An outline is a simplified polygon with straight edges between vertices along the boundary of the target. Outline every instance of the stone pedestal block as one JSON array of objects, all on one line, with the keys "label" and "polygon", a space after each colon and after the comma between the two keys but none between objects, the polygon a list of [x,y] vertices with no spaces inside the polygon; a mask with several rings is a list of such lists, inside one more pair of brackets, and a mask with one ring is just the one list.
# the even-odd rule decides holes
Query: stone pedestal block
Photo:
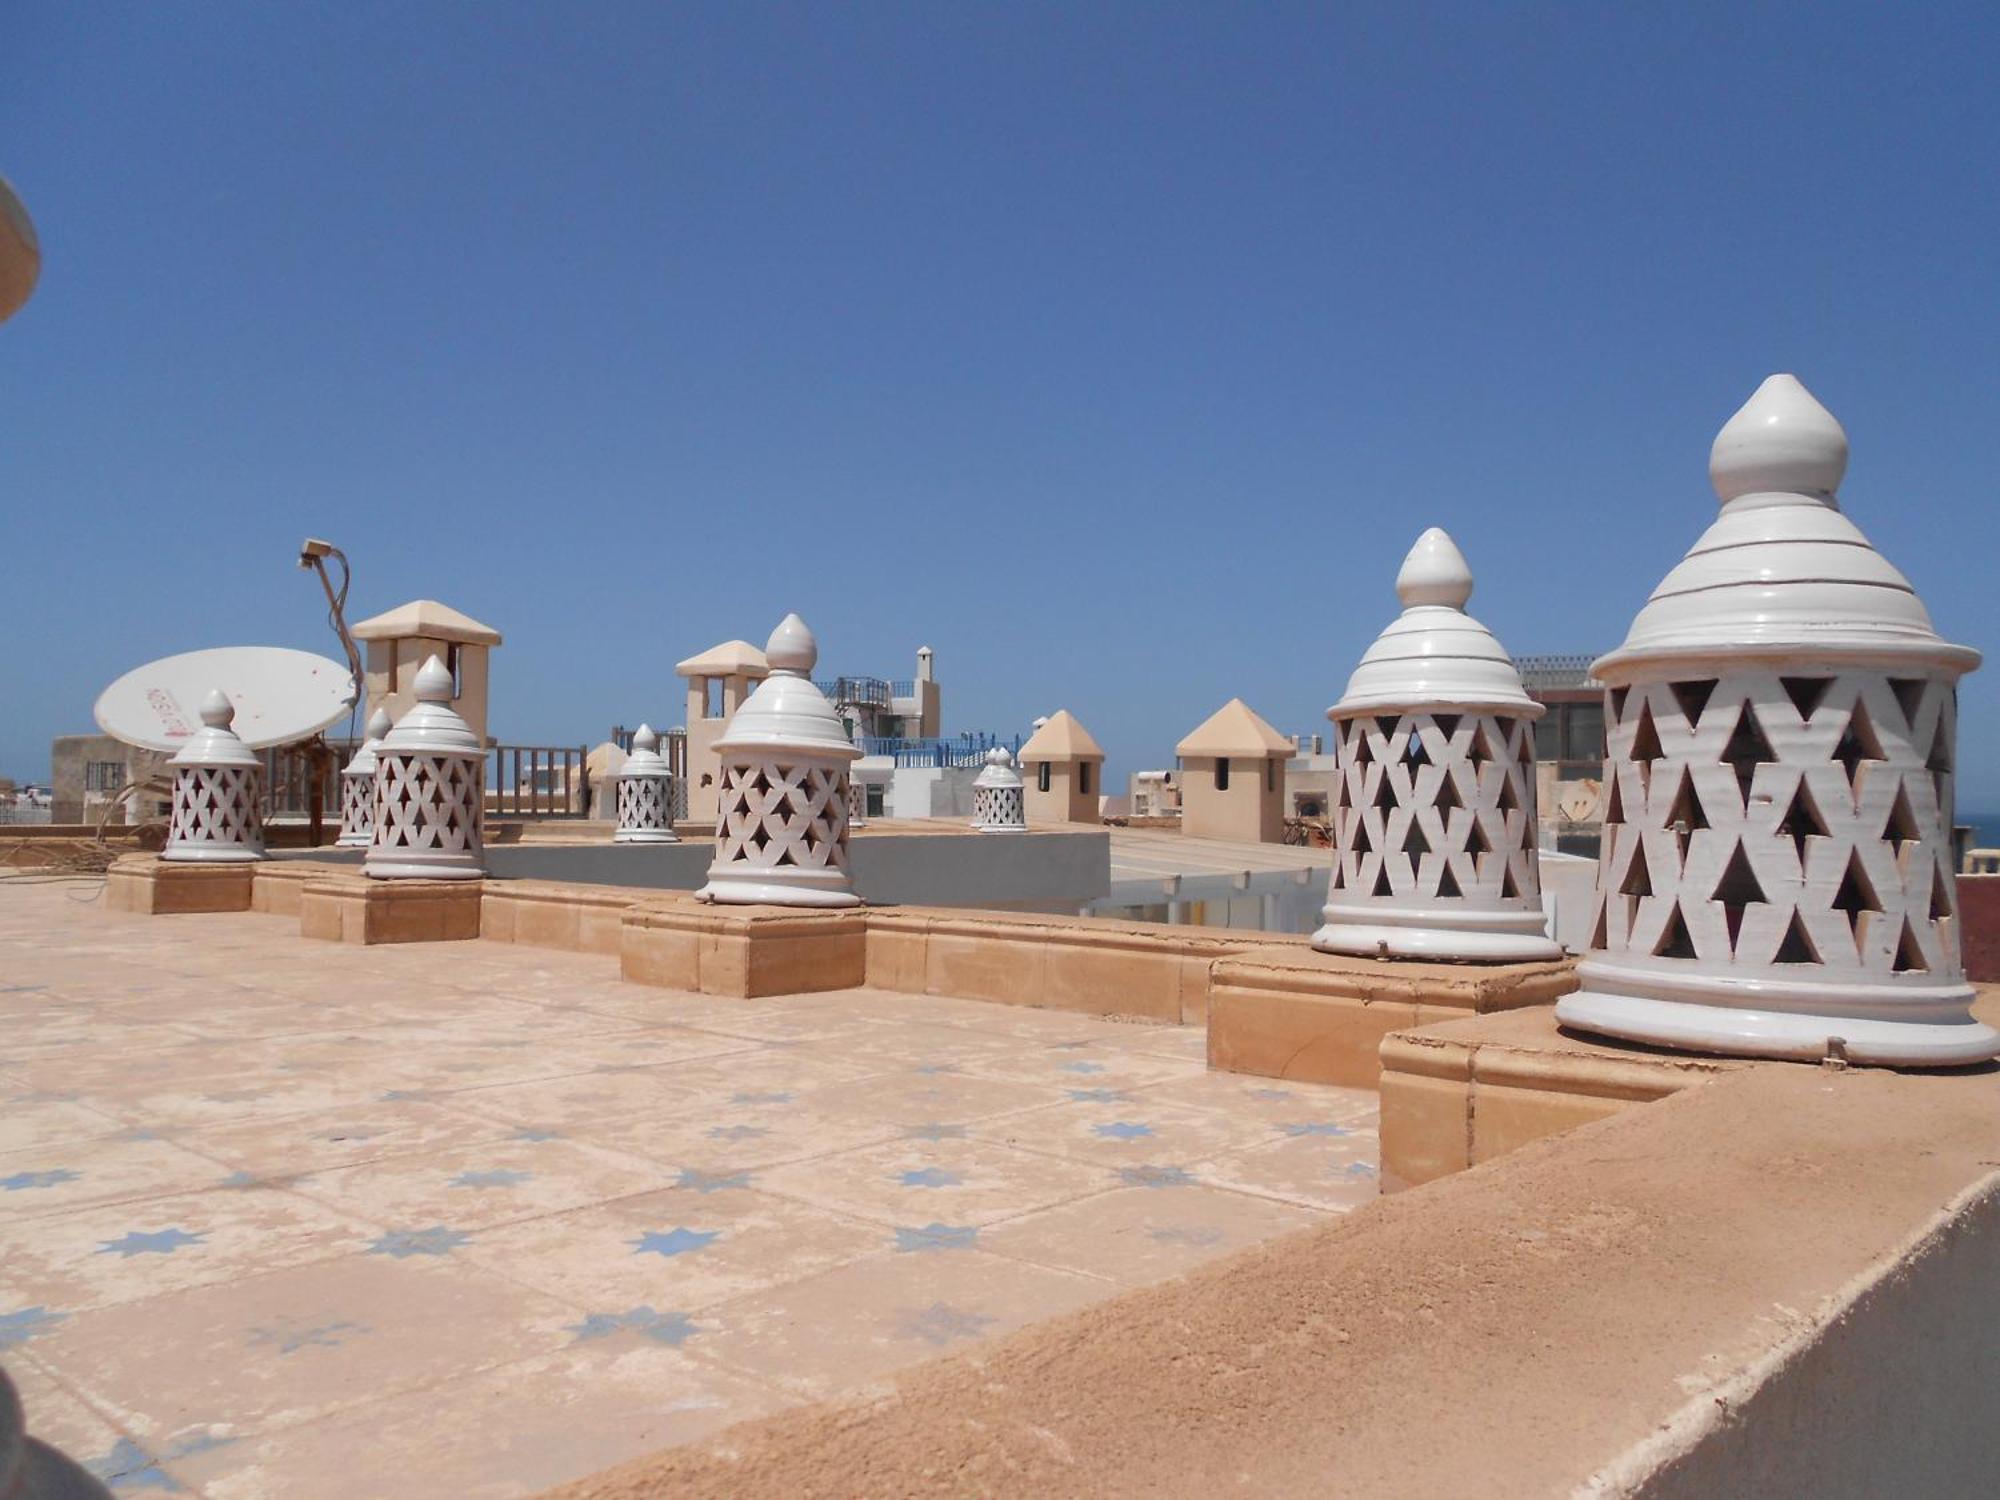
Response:
[{"label": "stone pedestal block", "polygon": [[1381,1069],[1377,1050],[1388,1033],[1469,1015],[1551,1003],[1576,987],[1575,964],[1568,958],[1515,964],[1467,964],[1388,962],[1306,951],[1247,954],[1217,961],[1212,972],[1208,1022],[1208,1056],[1211,1069],[1354,1087],[1375,1088]]},{"label": "stone pedestal block", "polygon": [[155,915],[250,911],[253,906],[253,877],[257,866],[250,863],[170,863],[153,856],[123,857],[108,872],[106,902],[110,910]]},{"label": "stone pedestal block", "polygon": [[470,940],[481,936],[481,881],[408,879],[372,880],[363,875],[332,875],[306,883],[300,898],[300,932],[306,938],[363,944]]},{"label": "stone pedestal block", "polygon": [[683,899],[628,911],[623,918],[620,943],[621,975],[626,981],[691,992],[749,998],[853,988],[866,982],[867,913],[860,909],[811,910],[704,903]]}]

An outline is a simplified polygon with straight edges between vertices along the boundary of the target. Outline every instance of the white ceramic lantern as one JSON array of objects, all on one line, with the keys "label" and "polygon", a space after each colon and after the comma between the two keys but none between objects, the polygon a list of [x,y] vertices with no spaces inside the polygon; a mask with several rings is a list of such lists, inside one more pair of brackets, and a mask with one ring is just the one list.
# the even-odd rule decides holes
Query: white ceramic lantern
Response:
[{"label": "white ceramic lantern", "polygon": [[974,815],[972,826],[981,833],[1026,833],[1025,788],[1021,775],[1014,766],[1011,754],[1005,747],[995,746],[986,753],[986,765],[974,782]]},{"label": "white ceramic lantern", "polygon": [[1970,1063],[2000,1055],[2000,1033],[1974,1021],[1960,961],[1951,853],[1956,680],[1980,661],[1977,651],[1941,640],[1909,583],[1843,514],[1835,497],[1849,454],[1844,430],[1794,376],[1772,375],[1719,433],[1709,467],[1722,507],[1717,519],[1639,612],[1624,643],[1592,668],[1606,687],[1605,813],[1589,955],[1579,969],[1581,988],[1557,1006],[1563,1023],[1621,1038],[1702,1052],[1924,1066]]},{"label": "white ceramic lantern", "polygon": [[367,722],[364,739],[341,774],[342,808],[342,831],[336,842],[337,847],[368,847],[373,840],[375,784],[378,748],[381,740],[389,731],[391,722],[386,710],[378,708]]},{"label": "white ceramic lantern", "polygon": [[200,707],[202,725],[172,759],[173,779],[169,833],[160,857],[167,862],[244,863],[264,858],[265,847],[260,808],[262,762],[232,730],[235,708],[220,690],[211,691]]},{"label": "white ceramic lantern", "polygon": [[839,907],[861,904],[852,887],[848,853],[848,769],[859,755],[834,707],[809,678],[818,656],[814,635],[794,613],[776,628],[764,650],[769,672],[735,713],[714,746],[720,760],[719,809],[715,857],[699,899],[723,903]]},{"label": "white ceramic lantern", "polygon": [[1484,625],[1464,612],[1474,581],[1462,554],[1444,531],[1433,527],[1420,537],[1402,565],[1395,586],[1405,608],[1366,652],[1329,717],[1336,727],[1335,860],[1315,949],[1332,953],[1435,960],[1524,961],[1560,957],[1561,949],[1548,935],[1540,898],[1533,725],[1545,710],[1528,697],[1509,655]]},{"label": "white ceramic lantern", "polygon": [[414,684],[416,703],[378,744],[374,838],[364,862],[365,874],[382,878],[470,879],[483,875],[481,822],[485,749],[472,729],[451,707],[453,677],[435,654],[418,671]]},{"label": "white ceramic lantern", "polygon": [[633,735],[632,747],[617,776],[616,803],[617,824],[614,843],[664,844],[680,842],[672,827],[673,799],[673,780],[668,763],[658,750],[658,735],[645,723]]}]

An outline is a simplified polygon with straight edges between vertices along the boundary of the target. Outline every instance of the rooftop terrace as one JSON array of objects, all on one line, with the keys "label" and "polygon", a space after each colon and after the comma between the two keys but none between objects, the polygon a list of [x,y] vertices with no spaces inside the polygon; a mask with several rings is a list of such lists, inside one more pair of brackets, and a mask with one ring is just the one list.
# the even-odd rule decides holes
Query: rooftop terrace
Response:
[{"label": "rooftop terrace", "polygon": [[150,920],[79,899],[90,887],[7,885],[0,905],[0,1343],[38,1434],[83,1460],[122,1493],[481,1496],[525,1494],[809,1400],[865,1392],[891,1372],[1152,1283],[1376,1198],[1374,1093],[1207,1072],[1200,1029],[863,989],[753,1001],[623,984],[616,958],[483,941],[399,946],[302,945],[294,920],[251,913]]}]

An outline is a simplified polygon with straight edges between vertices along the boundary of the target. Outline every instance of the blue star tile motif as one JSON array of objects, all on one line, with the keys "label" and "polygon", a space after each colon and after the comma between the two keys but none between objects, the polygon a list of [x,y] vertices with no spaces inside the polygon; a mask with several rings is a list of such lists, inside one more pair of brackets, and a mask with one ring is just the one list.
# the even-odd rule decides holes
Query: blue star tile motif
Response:
[{"label": "blue star tile motif", "polygon": [[0,1350],[18,1346],[48,1331],[67,1317],[66,1313],[50,1310],[43,1306],[36,1305],[0,1314]]},{"label": "blue star tile motif", "polygon": [[190,1234],[177,1227],[153,1232],[131,1231],[118,1240],[102,1242],[97,1253],[114,1253],[124,1258],[147,1253],[170,1254],[185,1246],[205,1243],[205,1235],[198,1233]]},{"label": "blue star tile motif", "polygon": [[434,1226],[426,1229],[390,1231],[373,1242],[368,1253],[388,1255],[400,1259],[418,1255],[443,1256],[469,1242],[471,1237],[469,1233],[442,1226]]},{"label": "blue star tile motif", "polygon": [[675,1184],[676,1187],[689,1189],[701,1193],[708,1193],[749,1187],[750,1176],[749,1172],[721,1173],[709,1173],[695,1168],[683,1168]]},{"label": "blue star tile motif", "polygon": [[1105,1071],[1103,1065],[1097,1063],[1085,1061],[1065,1062],[1059,1065],[1062,1071],[1078,1074],[1095,1074]]},{"label": "blue star tile motif", "polygon": [[159,1467],[159,1461],[129,1438],[120,1437],[109,1452],[85,1462],[84,1467],[113,1491],[134,1491],[153,1490],[171,1493],[181,1492],[182,1486]]},{"label": "blue star tile motif", "polygon": [[116,1133],[111,1139],[126,1142],[161,1140],[159,1133],[151,1128],[135,1126]]},{"label": "blue star tile motif", "polygon": [[514,1187],[531,1179],[532,1173],[514,1169],[493,1169],[489,1170],[470,1170],[462,1172],[451,1181],[451,1186],[477,1189]]},{"label": "blue star tile motif", "polygon": [[348,1321],[337,1321],[313,1326],[292,1324],[275,1327],[259,1327],[252,1329],[248,1343],[252,1346],[275,1346],[280,1355],[289,1355],[303,1348],[337,1348],[353,1335],[373,1332],[368,1326]]},{"label": "blue star tile motif", "polygon": [[1251,1091],[1251,1097],[1268,1101],[1286,1101],[1295,1097],[1293,1091],[1279,1088],[1259,1088]]},{"label": "blue star tile motif", "polygon": [[1067,1090],[1069,1099],[1074,1102],[1122,1102],[1127,1100],[1129,1096],[1124,1090],[1109,1088],[1084,1088]]},{"label": "blue star tile motif", "polygon": [[1349,1133],[1345,1128],[1335,1123],[1314,1121],[1285,1123],[1279,1127],[1284,1134],[1290,1137],[1299,1138],[1319,1136],[1324,1137],[1339,1137]]},{"label": "blue star tile motif", "polygon": [[936,1346],[942,1346],[960,1338],[976,1339],[982,1336],[986,1327],[996,1320],[938,1301],[925,1308],[901,1310],[894,1327],[896,1337],[908,1340],[917,1340]]},{"label": "blue star tile motif", "polygon": [[552,1130],[523,1127],[515,1132],[512,1139],[525,1142],[537,1143],[560,1139],[560,1133]]},{"label": "blue star tile motif", "polygon": [[1072,1040],[1051,1045],[1051,1050],[1076,1050],[1088,1047],[1093,1044],[1088,1040]]},{"label": "blue star tile motif", "polygon": [[731,1142],[737,1142],[762,1138],[769,1133],[767,1128],[744,1125],[723,1126],[710,1128],[706,1133],[709,1138]]},{"label": "blue star tile motif", "polygon": [[944,1074],[955,1074],[960,1071],[955,1065],[931,1063],[918,1066],[914,1071],[919,1074],[929,1076]]},{"label": "blue star tile motif", "polygon": [[1344,1170],[1344,1175],[1351,1177],[1372,1177],[1377,1175],[1377,1168],[1372,1164],[1361,1160],[1347,1164]]},{"label": "blue star tile motif", "polygon": [[378,1094],[379,1102],[426,1102],[436,1098],[435,1091],[420,1089],[394,1089]]},{"label": "blue star tile motif", "polygon": [[910,1187],[935,1188],[960,1185],[964,1179],[958,1174],[938,1167],[926,1167],[921,1169],[908,1171],[901,1174],[899,1180],[902,1185]]},{"label": "blue star tile motif", "polygon": [[1130,1140],[1154,1136],[1154,1131],[1150,1125],[1136,1122],[1119,1121],[1095,1126],[1094,1133],[1101,1138],[1117,1140]]},{"label": "blue star tile motif", "polygon": [[974,1245],[978,1231],[976,1226],[952,1226],[934,1222],[922,1227],[899,1227],[895,1229],[897,1252],[920,1252],[970,1248]]},{"label": "blue star tile motif", "polygon": [[46,990],[48,986],[38,985],[17,985],[0,988],[0,994],[19,994],[38,993]]},{"label": "blue star tile motif", "polygon": [[649,1340],[677,1347],[699,1329],[686,1316],[677,1312],[657,1312],[649,1306],[642,1305],[620,1313],[596,1313],[588,1315],[583,1322],[567,1326],[578,1342],[608,1337],[622,1331],[632,1331]]},{"label": "blue star tile motif", "polygon": [[961,1124],[945,1124],[933,1122],[906,1128],[905,1134],[908,1138],[933,1142],[949,1139],[962,1139],[966,1137],[966,1127]]},{"label": "blue star tile motif", "polygon": [[1192,1185],[1195,1180],[1180,1166],[1147,1165],[1121,1168],[1118,1175],[1128,1185],[1152,1188],[1161,1188]]},{"label": "blue star tile motif", "polygon": [[261,1180],[247,1170],[239,1169],[219,1181],[217,1186],[227,1189],[244,1189],[258,1186]]},{"label": "blue star tile motif", "polygon": [[731,1102],[736,1104],[767,1105],[779,1105],[791,1103],[794,1097],[791,1092],[778,1091],[774,1092],[737,1092],[732,1097]]},{"label": "blue star tile motif", "polygon": [[669,1258],[703,1249],[719,1237],[719,1232],[695,1231],[682,1226],[666,1232],[647,1232],[637,1239],[629,1242],[634,1247],[634,1254],[652,1253]]},{"label": "blue star tile motif", "polygon": [[1219,1229],[1203,1227],[1161,1226],[1148,1230],[1148,1236],[1157,1243],[1198,1248],[1210,1247],[1220,1242],[1223,1236]]},{"label": "blue star tile motif", "polygon": [[0,1179],[0,1191],[11,1192],[49,1188],[78,1180],[80,1174],[68,1169],[53,1169],[41,1171],[24,1171]]}]

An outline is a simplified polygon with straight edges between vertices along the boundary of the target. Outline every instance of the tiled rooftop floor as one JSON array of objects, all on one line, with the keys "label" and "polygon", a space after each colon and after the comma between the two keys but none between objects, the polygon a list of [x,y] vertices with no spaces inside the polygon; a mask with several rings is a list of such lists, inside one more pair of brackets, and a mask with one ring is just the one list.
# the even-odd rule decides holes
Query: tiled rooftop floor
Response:
[{"label": "tiled rooftop floor", "polygon": [[139,918],[106,912],[87,887],[0,886],[0,1355],[22,1389],[32,1427],[129,1493],[308,1497],[520,1495],[799,1401],[831,1395],[1364,1203],[1375,1195],[1375,1095],[1205,1073],[1202,1031],[866,990],[765,1001],[725,1001],[623,984],[612,959],[480,943],[363,949],[303,942],[293,920],[258,916]]}]

